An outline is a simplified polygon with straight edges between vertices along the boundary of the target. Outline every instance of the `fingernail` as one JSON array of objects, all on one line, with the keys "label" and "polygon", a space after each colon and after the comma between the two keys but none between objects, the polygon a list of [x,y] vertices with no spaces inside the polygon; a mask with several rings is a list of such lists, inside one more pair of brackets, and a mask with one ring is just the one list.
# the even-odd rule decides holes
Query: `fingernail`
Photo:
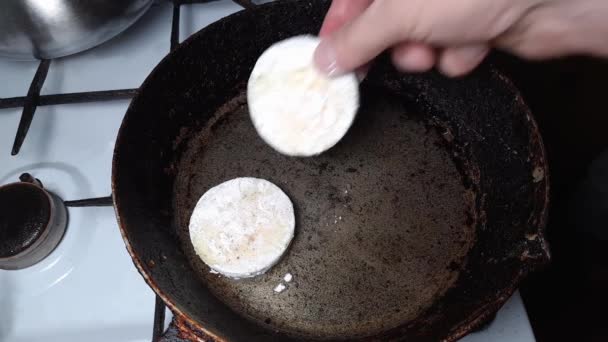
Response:
[{"label": "fingernail", "polygon": [[337,60],[335,51],[330,41],[326,39],[322,39],[315,52],[314,57],[314,61],[316,66],[319,71],[331,77],[336,76],[342,73],[342,70],[339,68]]}]

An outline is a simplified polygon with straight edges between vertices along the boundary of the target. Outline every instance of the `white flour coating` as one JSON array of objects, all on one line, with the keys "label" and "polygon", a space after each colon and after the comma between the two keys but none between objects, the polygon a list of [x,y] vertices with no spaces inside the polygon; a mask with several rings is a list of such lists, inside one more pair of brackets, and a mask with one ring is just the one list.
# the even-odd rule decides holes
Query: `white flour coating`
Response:
[{"label": "white flour coating", "polygon": [[233,278],[244,278],[262,274],[275,264],[286,250],[294,235],[295,221],[293,206],[287,195],[275,185],[263,179],[249,178],[236,178],[211,188],[199,200],[192,214],[189,225],[190,238],[196,253],[212,270]]},{"label": "white flour coating", "polygon": [[280,283],[274,288],[274,292],[276,293],[280,293],[283,292],[286,288],[286,286],[284,284]]},{"label": "white flour coating", "polygon": [[320,40],[316,37],[306,35],[289,38],[273,45],[260,56],[249,79],[247,94],[250,114],[254,125],[261,137],[272,147],[283,154],[295,156],[310,156],[320,154],[333,146],[345,135],[352,123],[359,106],[359,83],[354,73],[334,78],[329,78],[318,71],[313,64],[313,54]]}]

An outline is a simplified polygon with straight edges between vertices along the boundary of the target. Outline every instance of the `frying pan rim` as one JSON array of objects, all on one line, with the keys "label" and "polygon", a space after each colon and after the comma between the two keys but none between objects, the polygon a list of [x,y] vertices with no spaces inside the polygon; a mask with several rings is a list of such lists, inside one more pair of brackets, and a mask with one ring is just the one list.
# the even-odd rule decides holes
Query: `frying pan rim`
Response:
[{"label": "frying pan rim", "polygon": [[[128,107],[118,132],[113,153],[111,182],[112,196],[113,203],[119,229],[127,250],[138,271],[153,291],[161,298],[177,319],[183,320],[190,325],[214,340],[228,342],[226,338],[218,335],[184,313],[173,300],[173,299],[158,287],[148,272],[139,256],[134,250],[131,244],[125,224],[121,218],[122,204],[118,197],[117,178],[120,167],[118,157],[123,145],[125,127],[130,112],[134,111],[136,101],[141,95],[141,90],[145,89],[159,69],[172,60],[178,50],[185,49],[201,36],[215,27],[240,16],[246,15],[261,8],[273,6],[276,2],[270,2],[258,5],[252,9],[243,9],[208,25],[186,39],[177,48],[166,55],[152,70],[136,92]],[[539,220],[534,228],[539,234],[541,245],[546,254],[537,264],[541,265],[549,261],[550,257],[544,236],[549,206],[549,173],[544,145],[536,122],[519,91],[512,82],[512,81],[491,66],[490,70],[515,94],[516,100],[529,120],[530,139],[538,139],[539,157],[544,169],[544,190],[545,196]],[[508,286],[504,287],[495,297],[479,307],[474,313],[450,330],[449,335],[442,341],[453,342],[463,337],[505,303],[510,298],[526,275],[536,267],[523,268],[513,279]]]}]

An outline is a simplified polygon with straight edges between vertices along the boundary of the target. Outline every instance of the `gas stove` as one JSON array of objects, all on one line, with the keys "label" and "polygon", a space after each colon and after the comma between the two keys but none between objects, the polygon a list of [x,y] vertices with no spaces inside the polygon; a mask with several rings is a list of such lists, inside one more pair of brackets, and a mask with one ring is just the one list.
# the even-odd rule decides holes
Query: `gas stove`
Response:
[{"label": "gas stove", "polygon": [[[180,41],[214,21],[260,2],[224,1],[189,1],[159,2],[132,28],[106,44],[79,54],[51,61],[21,62],[0,59],[0,185],[12,183],[30,175],[42,182],[45,189],[63,200],[67,209],[67,227],[61,241],[51,253],[35,265],[16,270],[0,270],[0,341],[22,342],[39,341],[114,341],[121,342],[150,341],[154,331],[162,331],[162,322],[169,320],[170,312],[164,317],[164,307],[136,270],[126,250],[119,232],[110,197],[111,161],[116,134],[131,97],[154,66]],[[519,293],[515,293],[493,320],[480,330],[465,337],[462,341],[510,341],[527,342],[535,340]]]}]

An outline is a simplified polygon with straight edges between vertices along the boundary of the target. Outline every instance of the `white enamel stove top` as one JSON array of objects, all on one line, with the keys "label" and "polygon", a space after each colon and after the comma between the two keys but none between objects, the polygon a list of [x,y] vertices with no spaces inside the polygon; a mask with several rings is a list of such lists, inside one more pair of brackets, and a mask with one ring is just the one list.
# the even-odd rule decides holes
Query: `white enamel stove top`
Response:
[{"label": "white enamel stove top", "polygon": [[[0,342],[54,342],[109,341],[120,342],[151,341],[155,297],[135,268],[125,248],[111,207],[86,208],[69,208],[69,224],[63,240],[50,256],[37,265],[18,271],[0,271]],[[11,157],[11,149],[21,114],[21,108],[0,109],[0,185],[17,181],[21,173],[28,172],[42,181],[45,187],[65,200],[110,196],[111,159],[116,135],[129,100],[114,101],[38,107],[27,136],[19,154]],[[172,8],[167,2],[155,6],[137,23],[122,35],[101,46],[77,55],[52,61],[47,78],[41,91],[41,95],[101,90],[136,88],[169,50]],[[502,309],[493,323],[483,331],[472,334],[462,340],[468,342],[532,342],[534,338],[520,297],[517,292]],[[181,40],[220,18],[243,9],[232,1],[224,0],[205,4],[183,5],[181,10],[180,31]],[[25,96],[39,63],[0,60],[0,98]]]}]

